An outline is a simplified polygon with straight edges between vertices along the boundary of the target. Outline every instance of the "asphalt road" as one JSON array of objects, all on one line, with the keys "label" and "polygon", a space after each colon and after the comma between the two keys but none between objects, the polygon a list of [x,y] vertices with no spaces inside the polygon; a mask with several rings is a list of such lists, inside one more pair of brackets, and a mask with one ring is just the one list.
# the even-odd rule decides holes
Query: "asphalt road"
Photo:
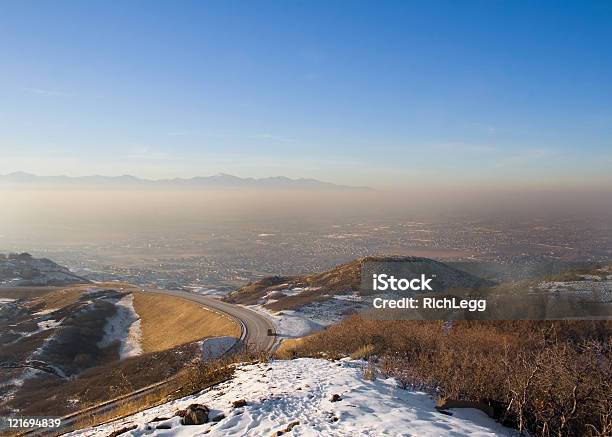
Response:
[{"label": "asphalt road", "polygon": [[275,337],[267,335],[270,328],[274,332],[276,331],[272,322],[264,316],[246,308],[233,304],[223,302],[217,299],[188,292],[167,290],[156,290],[146,290],[149,292],[173,296],[200,303],[204,306],[229,316],[241,324],[245,331],[243,337],[243,342],[247,344],[263,351],[271,351],[275,344]]}]

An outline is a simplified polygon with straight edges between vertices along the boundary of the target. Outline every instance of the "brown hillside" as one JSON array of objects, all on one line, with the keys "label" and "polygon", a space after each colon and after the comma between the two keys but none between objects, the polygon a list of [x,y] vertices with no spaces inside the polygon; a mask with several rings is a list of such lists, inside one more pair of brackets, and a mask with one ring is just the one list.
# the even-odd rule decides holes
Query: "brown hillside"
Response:
[{"label": "brown hillside", "polygon": [[[297,276],[280,276],[268,277],[249,284],[233,292],[224,299],[229,302],[249,305],[261,303],[265,297],[274,301],[270,303],[266,303],[266,307],[273,310],[288,309],[293,309],[312,302],[329,299],[331,295],[346,294],[359,291],[361,282],[361,269],[364,262],[414,262],[425,263],[430,267],[430,271],[441,272],[440,276],[448,277],[450,282],[460,287],[477,287],[491,284],[486,281],[437,261],[425,258],[405,256],[379,256],[361,258],[338,266],[326,272],[311,275]],[[292,293],[286,296],[287,291],[297,288],[303,289],[298,293]]]}]

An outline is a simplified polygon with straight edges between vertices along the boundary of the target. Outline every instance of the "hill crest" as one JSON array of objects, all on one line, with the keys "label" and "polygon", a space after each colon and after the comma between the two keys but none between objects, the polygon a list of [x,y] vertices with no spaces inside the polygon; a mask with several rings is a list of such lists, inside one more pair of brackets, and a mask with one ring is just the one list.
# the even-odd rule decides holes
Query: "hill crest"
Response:
[{"label": "hill crest", "polygon": [[[408,256],[371,256],[357,259],[335,267],[327,271],[310,275],[290,276],[271,276],[249,284],[231,293],[225,298],[227,302],[251,305],[263,303],[268,309],[294,309],[313,302],[325,300],[334,295],[352,294],[358,292],[361,286],[361,268],[365,262],[412,262],[421,266],[426,265],[429,271],[437,273],[440,278],[445,278],[445,288],[478,288],[493,285],[493,282],[477,277],[438,261],[427,258]],[[264,302],[271,299],[273,302]]]}]

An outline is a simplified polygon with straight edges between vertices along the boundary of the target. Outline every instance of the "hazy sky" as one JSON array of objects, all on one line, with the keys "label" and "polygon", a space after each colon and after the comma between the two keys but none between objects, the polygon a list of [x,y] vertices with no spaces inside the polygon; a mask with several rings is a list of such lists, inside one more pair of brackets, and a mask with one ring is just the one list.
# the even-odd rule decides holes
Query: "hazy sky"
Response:
[{"label": "hazy sky", "polygon": [[24,1],[2,2],[0,17],[0,174],[20,170],[46,175],[125,174],[154,178],[205,175],[223,172],[244,176],[312,177],[334,182],[376,186],[422,183],[463,184],[612,185],[612,3],[608,1],[519,2],[487,1],[356,2],[324,1],[232,1],[160,2]]}]

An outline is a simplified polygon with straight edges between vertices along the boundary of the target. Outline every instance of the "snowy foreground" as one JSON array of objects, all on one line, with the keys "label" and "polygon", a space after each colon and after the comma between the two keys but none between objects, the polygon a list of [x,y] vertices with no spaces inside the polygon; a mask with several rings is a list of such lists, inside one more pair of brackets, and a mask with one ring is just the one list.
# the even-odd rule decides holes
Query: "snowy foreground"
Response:
[{"label": "snowy foreground", "polygon": [[[134,426],[138,427],[120,435],[125,436],[161,435],[166,436],[226,435],[239,436],[303,435],[430,436],[471,436],[514,435],[513,431],[500,425],[477,409],[452,409],[452,416],[435,411],[433,399],[428,394],[399,389],[392,379],[377,379],[371,382],[363,378],[363,362],[345,360],[333,362],[320,359],[298,359],[292,360],[240,366],[233,379],[198,394],[175,401],[109,424],[76,432],[69,435],[90,436],[106,436],[115,431]],[[181,425],[181,417],[173,417],[175,412],[195,403],[204,404],[210,409],[211,422],[201,425]],[[233,403],[239,400],[245,400],[247,405],[234,407]],[[338,395],[340,399],[332,402],[333,395]]]}]

